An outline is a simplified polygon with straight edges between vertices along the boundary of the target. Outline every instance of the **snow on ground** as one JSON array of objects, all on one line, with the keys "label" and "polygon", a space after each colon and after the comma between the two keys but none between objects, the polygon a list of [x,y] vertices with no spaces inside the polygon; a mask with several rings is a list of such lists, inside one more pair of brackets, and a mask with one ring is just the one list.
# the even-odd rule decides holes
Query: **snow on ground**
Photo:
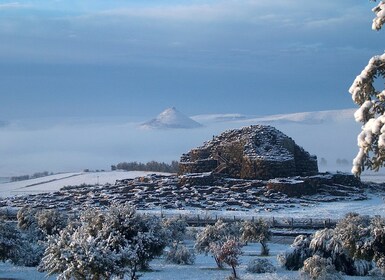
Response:
[{"label": "snow on ground", "polygon": [[[262,257],[258,256],[260,249],[260,245],[251,243],[247,246],[243,247],[243,254],[240,258],[240,265],[236,270],[241,279],[246,280],[279,280],[277,279],[292,280],[299,279],[298,271],[289,271],[279,267],[276,257],[279,253],[283,252],[288,249],[288,244],[269,243],[270,252],[270,256],[266,257]],[[218,280],[222,280],[231,274],[231,270],[228,266],[223,269],[217,269],[214,259],[210,255],[206,256],[202,254],[197,254],[195,264],[191,265],[178,265],[166,263],[163,257],[157,258],[150,263],[152,271],[142,273],[140,280],[199,280],[203,279]],[[18,267],[12,265],[8,263],[0,263],[0,279],[24,279],[32,280],[49,279],[47,280],[55,279],[55,277],[46,278],[45,274],[37,272],[36,268]],[[246,271],[246,267],[249,261],[256,258],[266,258],[270,260],[278,270],[274,273],[260,274],[251,274]],[[358,280],[369,279],[371,277],[358,277],[344,276],[344,279]],[[192,248],[193,242],[188,240],[188,247]]]},{"label": "snow on ground", "polygon": [[[234,217],[241,218],[262,217],[270,218],[274,217],[279,218],[301,218],[340,219],[350,212],[356,212],[363,215],[378,215],[385,216],[385,195],[373,194],[368,194],[369,199],[361,201],[341,201],[322,203],[309,203],[306,205],[296,205],[290,208],[286,208],[272,212],[268,211],[258,211],[254,209],[246,211],[210,211],[198,209],[173,210],[157,209],[145,211],[160,215],[185,215],[205,217]],[[107,171],[105,172],[87,172],[69,173],[57,174],[45,177],[23,181],[0,184],[0,197],[5,197],[17,195],[59,191],[63,186],[87,184],[91,185],[108,183],[113,184],[117,180],[133,178],[147,175],[155,172],[132,171],[128,172],[124,171]],[[362,181],[385,182],[385,174],[370,173],[362,176]]]},{"label": "snow on ground", "polygon": [[[158,172],[130,171],[108,171],[104,172],[88,172],[66,173],[57,174],[40,178],[28,180],[0,184],[0,197],[7,197],[17,195],[31,194],[57,191],[66,186],[74,186],[84,184],[93,184],[91,185],[100,184],[114,184],[116,180],[128,179],[143,176],[150,174],[156,173]],[[157,173],[160,174],[168,174],[166,173]]]}]

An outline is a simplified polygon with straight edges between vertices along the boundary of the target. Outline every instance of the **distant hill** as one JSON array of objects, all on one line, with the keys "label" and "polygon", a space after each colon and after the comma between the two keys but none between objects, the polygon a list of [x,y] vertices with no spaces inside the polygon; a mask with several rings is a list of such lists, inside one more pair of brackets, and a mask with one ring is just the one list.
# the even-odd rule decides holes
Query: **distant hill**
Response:
[{"label": "distant hill", "polygon": [[175,129],[182,128],[187,129],[201,127],[202,125],[180,112],[174,107],[165,110],[161,113],[155,118],[149,121],[142,124],[140,128],[151,129]]}]

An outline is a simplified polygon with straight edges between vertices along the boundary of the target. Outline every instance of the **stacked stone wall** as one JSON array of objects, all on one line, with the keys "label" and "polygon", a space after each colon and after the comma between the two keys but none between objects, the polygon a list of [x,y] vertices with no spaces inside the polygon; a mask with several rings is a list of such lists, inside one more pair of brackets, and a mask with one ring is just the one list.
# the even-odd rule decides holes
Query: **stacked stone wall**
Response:
[{"label": "stacked stone wall", "polygon": [[311,185],[301,180],[276,179],[272,179],[274,180],[269,180],[267,183],[267,188],[270,190],[278,191],[287,195],[290,197],[298,197],[304,195],[312,195],[316,193],[317,192],[317,188],[312,187]]},{"label": "stacked stone wall", "polygon": [[274,160],[274,161],[263,159],[256,159],[251,161],[251,166],[245,165],[243,169],[249,171],[242,174],[242,178],[247,179],[254,179],[264,180],[279,177],[287,177],[294,176],[296,173],[295,163],[294,160],[284,160],[278,161]]},{"label": "stacked stone wall", "polygon": [[312,156],[302,148],[298,146],[296,146],[294,152],[294,153],[297,175],[302,176],[309,176],[316,175],[318,172],[318,167],[317,158],[316,156]]},{"label": "stacked stone wall", "polygon": [[207,159],[203,160],[197,160],[193,162],[181,162],[179,165],[179,174],[196,173],[201,173],[210,172],[216,169],[218,165],[218,164],[217,160],[211,159]]},{"label": "stacked stone wall", "polygon": [[215,178],[213,174],[209,173],[203,173],[205,174],[197,175],[192,174],[185,176],[179,176],[179,184],[182,186],[190,185],[191,186],[210,186],[214,184]]}]

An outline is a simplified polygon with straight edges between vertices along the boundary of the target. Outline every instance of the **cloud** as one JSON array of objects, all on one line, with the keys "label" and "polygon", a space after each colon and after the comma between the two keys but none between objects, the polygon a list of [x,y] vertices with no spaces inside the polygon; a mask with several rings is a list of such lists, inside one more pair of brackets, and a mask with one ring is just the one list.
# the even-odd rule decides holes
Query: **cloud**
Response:
[{"label": "cloud", "polygon": [[[304,0],[296,1],[281,0],[273,3],[269,0],[251,1],[210,1],[209,3],[187,4],[168,4],[164,5],[158,4],[150,6],[124,6],[101,10],[95,13],[86,14],[85,16],[91,16],[104,17],[109,16],[114,17],[141,18],[160,19],[170,21],[189,21],[200,22],[224,20],[243,22],[250,22],[276,23],[285,24],[294,22],[302,25],[306,22],[315,26],[327,23],[331,24],[336,21],[343,21],[348,18],[351,20],[356,16],[357,6],[348,5],[343,1],[339,1],[335,3],[330,3],[318,2],[309,4],[309,2]],[[353,10],[355,15],[350,15]],[[336,11],[342,11],[337,14]]]},{"label": "cloud", "polygon": [[22,4],[18,2],[10,2],[8,3],[4,3],[0,4],[0,10],[15,9],[25,8],[30,7],[30,5],[24,4]]}]

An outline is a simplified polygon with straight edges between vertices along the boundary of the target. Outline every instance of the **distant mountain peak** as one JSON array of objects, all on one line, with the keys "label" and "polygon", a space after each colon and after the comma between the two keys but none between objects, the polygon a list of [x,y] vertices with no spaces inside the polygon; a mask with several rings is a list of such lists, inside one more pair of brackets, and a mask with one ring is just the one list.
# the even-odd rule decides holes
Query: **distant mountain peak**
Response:
[{"label": "distant mountain peak", "polygon": [[149,121],[142,124],[140,128],[153,129],[166,129],[185,128],[185,129],[201,127],[202,125],[179,111],[175,107],[171,107],[166,109],[162,112],[155,118]]}]

